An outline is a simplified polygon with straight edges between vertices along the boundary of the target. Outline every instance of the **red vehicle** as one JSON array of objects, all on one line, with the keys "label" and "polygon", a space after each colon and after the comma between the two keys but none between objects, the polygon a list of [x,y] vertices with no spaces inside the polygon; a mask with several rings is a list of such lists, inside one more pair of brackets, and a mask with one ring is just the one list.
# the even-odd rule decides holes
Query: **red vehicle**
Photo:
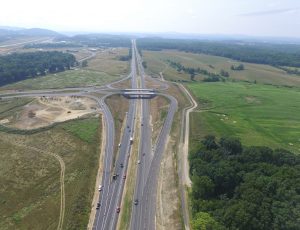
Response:
[{"label": "red vehicle", "polygon": [[123,175],[123,179],[126,179],[126,175]]}]

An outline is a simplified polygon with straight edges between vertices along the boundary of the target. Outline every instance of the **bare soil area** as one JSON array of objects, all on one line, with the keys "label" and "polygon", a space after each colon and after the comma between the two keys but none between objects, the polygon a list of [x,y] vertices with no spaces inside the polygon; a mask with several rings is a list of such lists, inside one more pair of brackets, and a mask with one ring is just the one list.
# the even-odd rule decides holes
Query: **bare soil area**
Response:
[{"label": "bare soil area", "polygon": [[3,119],[1,123],[4,123],[8,126],[20,129],[33,129],[42,127],[50,125],[54,123],[61,122],[81,117],[88,114],[98,111],[96,103],[92,100],[87,98],[79,97],[71,97],[41,97],[37,98],[30,103],[25,105],[21,107],[19,111]]},{"label": "bare soil area", "polygon": [[159,178],[157,202],[156,223],[156,230],[165,230],[169,229],[176,230],[184,229],[183,228],[180,215],[181,215],[179,193],[178,186],[178,182],[176,170],[176,162],[174,149],[176,145],[176,141],[172,138],[172,139],[169,138],[168,144],[162,160]]}]

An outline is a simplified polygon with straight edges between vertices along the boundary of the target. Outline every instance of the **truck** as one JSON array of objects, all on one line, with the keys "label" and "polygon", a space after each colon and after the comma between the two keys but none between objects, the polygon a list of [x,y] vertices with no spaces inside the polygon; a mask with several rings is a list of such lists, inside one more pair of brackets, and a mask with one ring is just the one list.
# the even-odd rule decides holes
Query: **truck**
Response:
[{"label": "truck", "polygon": [[131,135],[130,140],[130,144],[134,143],[133,142],[133,137]]}]

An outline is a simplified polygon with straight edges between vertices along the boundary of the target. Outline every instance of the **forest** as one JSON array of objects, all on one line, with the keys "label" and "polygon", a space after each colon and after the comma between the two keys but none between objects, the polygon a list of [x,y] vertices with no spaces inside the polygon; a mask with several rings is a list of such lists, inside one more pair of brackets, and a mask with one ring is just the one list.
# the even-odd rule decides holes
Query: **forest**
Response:
[{"label": "forest", "polygon": [[244,147],[239,140],[234,138],[221,138],[218,140],[213,136],[206,136],[199,144],[199,148],[190,154],[190,172],[192,180],[192,186],[191,197],[193,217],[192,223],[193,229],[211,229],[216,230],[220,229],[243,230],[287,229],[294,230],[299,229],[300,223],[300,156],[294,154],[286,150],[281,149],[273,150],[267,147]]},{"label": "forest", "polygon": [[27,79],[28,78],[33,78],[45,75],[49,73],[55,73],[63,71],[69,69],[77,64],[76,60],[74,55],[57,51],[45,52],[38,51],[38,52],[19,53],[15,53],[3,56],[0,56],[0,85],[3,85]]},{"label": "forest", "polygon": [[174,39],[152,38],[141,38],[136,40],[139,48],[157,51],[164,49],[176,49],[181,51],[206,54],[230,58],[235,60],[252,63],[262,64],[266,64],[274,66],[281,66],[300,67],[300,45],[284,44],[271,44],[259,43],[223,41],[188,40],[182,39]]}]

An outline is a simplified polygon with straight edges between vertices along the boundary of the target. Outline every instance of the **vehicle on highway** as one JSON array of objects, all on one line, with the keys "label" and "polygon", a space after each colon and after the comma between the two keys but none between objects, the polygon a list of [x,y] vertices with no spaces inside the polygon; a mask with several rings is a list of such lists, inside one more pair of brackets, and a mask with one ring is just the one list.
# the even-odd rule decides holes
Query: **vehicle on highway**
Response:
[{"label": "vehicle on highway", "polygon": [[137,163],[140,164],[141,162],[139,159]]},{"label": "vehicle on highway", "polygon": [[134,205],[138,205],[138,199],[135,199],[134,204]]},{"label": "vehicle on highway", "polygon": [[98,202],[96,207],[97,211],[100,207],[100,202]]},{"label": "vehicle on highway", "polygon": [[113,174],[112,179],[115,180],[117,179],[118,174]]},{"label": "vehicle on highway", "polygon": [[119,143],[118,145],[119,149],[121,147],[121,143]]},{"label": "vehicle on highway", "polygon": [[98,191],[102,191],[103,187],[100,183],[98,190]]},{"label": "vehicle on highway", "polygon": [[123,175],[123,179],[126,179],[126,175]]},{"label": "vehicle on highway", "polygon": [[120,167],[123,168],[124,167],[123,163],[120,163]]},{"label": "vehicle on highway", "polygon": [[130,144],[134,143],[133,142],[133,137],[131,135],[130,140]]},{"label": "vehicle on highway", "polygon": [[120,207],[117,207],[116,212],[119,213],[120,213]]}]

